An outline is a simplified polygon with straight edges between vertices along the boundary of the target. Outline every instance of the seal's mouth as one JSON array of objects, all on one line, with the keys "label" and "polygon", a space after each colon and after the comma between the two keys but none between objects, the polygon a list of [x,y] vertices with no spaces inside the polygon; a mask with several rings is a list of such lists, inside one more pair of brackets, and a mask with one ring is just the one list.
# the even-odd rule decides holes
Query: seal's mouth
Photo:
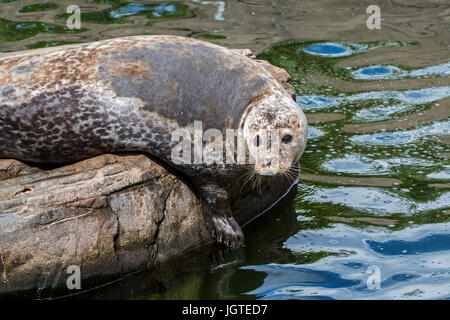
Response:
[{"label": "seal's mouth", "polygon": [[257,174],[263,176],[274,176],[279,174],[279,172],[270,168],[264,168],[256,171]]},{"label": "seal's mouth", "polygon": [[290,165],[292,166],[286,168],[282,167],[274,166],[273,167],[269,166],[259,166],[255,165],[255,173],[261,176],[288,176],[288,177],[297,179],[299,175],[299,167],[296,165]]},{"label": "seal's mouth", "polygon": [[261,159],[260,161],[255,164],[255,168],[254,169],[257,174],[263,176],[273,176],[278,174],[283,171],[280,165],[279,161],[275,160],[271,157],[266,157],[265,159]]}]

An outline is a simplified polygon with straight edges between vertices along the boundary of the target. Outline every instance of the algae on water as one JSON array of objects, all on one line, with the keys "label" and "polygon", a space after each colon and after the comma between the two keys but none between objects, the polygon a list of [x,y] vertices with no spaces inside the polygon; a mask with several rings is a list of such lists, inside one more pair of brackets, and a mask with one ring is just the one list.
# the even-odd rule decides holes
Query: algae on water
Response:
[{"label": "algae on water", "polygon": [[42,40],[44,41],[39,41],[26,45],[26,48],[29,49],[45,48],[49,47],[58,46],[62,45],[80,43],[78,42],[73,41],[57,40]]},{"label": "algae on water", "polygon": [[[84,12],[81,13],[81,21],[83,22],[107,24],[118,23],[127,23],[128,18],[134,16],[144,16],[151,20],[174,18],[185,16],[187,12],[188,6],[178,2],[146,3],[140,3],[121,1],[97,1],[95,2],[111,4],[111,8],[98,11]],[[56,18],[67,19],[70,15],[65,13],[57,15]]]},{"label": "algae on water", "polygon": [[65,26],[41,22],[17,21],[11,21],[0,17],[0,41],[18,41],[35,36],[35,35],[43,33],[60,34],[74,34],[83,32],[88,30],[84,28],[78,29],[70,29]]},{"label": "algae on water", "polygon": [[27,13],[41,11],[49,11],[54,10],[58,8],[58,5],[57,5],[53,3],[37,3],[35,4],[29,5],[22,7],[19,11],[19,13]]}]

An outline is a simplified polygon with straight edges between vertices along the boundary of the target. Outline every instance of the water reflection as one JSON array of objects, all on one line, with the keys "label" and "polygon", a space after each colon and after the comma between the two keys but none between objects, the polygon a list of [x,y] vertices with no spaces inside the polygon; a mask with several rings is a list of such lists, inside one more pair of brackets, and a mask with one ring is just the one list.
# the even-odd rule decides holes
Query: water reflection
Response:
[{"label": "water reflection", "polygon": [[447,169],[437,172],[433,172],[428,174],[427,177],[429,179],[446,180],[450,180],[450,167],[447,167]]},{"label": "water reflection", "polygon": [[352,76],[356,79],[372,80],[379,79],[385,79],[392,78],[396,75],[402,71],[398,68],[393,66],[384,66],[378,65],[376,66],[372,66],[359,69],[352,72]]},{"label": "water reflection", "polygon": [[347,187],[341,186],[333,188],[310,186],[301,186],[306,195],[302,199],[307,202],[337,204],[357,209],[365,213],[376,214],[378,215],[385,214],[391,215],[395,213],[400,213],[408,215],[429,210],[434,210],[448,207],[450,203],[450,192],[446,192],[435,199],[424,202],[419,202],[409,197],[403,196],[399,192],[395,192],[391,190],[379,188],[363,187]]},{"label": "water reflection", "polygon": [[[181,17],[185,16],[188,9],[187,5],[177,2],[168,2],[145,4],[132,2],[112,1],[105,2],[111,4],[111,7],[106,9],[96,11],[92,10],[81,12],[81,23],[85,22],[101,24],[128,23],[127,18],[139,15],[151,20],[167,19]],[[62,14],[55,15],[55,18],[62,20],[67,20],[71,14],[64,13]]]},{"label": "water reflection", "polygon": [[413,129],[401,131],[389,132],[384,132],[371,134],[361,135],[356,135],[350,138],[350,141],[355,144],[362,144],[385,145],[394,145],[405,144],[419,141],[424,139],[427,137],[432,136],[447,135],[450,131],[450,120],[446,120],[448,121],[437,122],[427,125]]},{"label": "water reflection", "polygon": [[400,79],[409,77],[418,78],[423,78],[433,76],[444,76],[450,74],[450,63],[445,63],[437,65],[418,69],[409,70],[403,70],[395,66],[388,65],[386,66],[380,65],[365,67],[356,70],[351,73],[354,79],[365,80],[392,79]]},{"label": "water reflection", "polygon": [[317,287],[330,288],[346,288],[360,285],[360,281],[354,280],[343,279],[339,273],[333,272],[326,270],[315,270],[295,265],[288,265],[270,264],[258,266],[247,266],[242,268],[256,271],[265,272],[267,275],[262,286],[254,290],[247,293],[256,295],[261,299],[291,299],[292,297],[299,296],[305,297],[309,295],[316,299],[333,299],[327,292],[322,292],[316,289]]},{"label": "water reflection", "polygon": [[[307,265],[280,264],[276,265],[250,266],[244,268],[258,271],[264,271],[267,275],[262,286],[247,293],[256,294],[259,298],[266,299],[299,298],[297,299],[325,297],[332,299],[408,299],[413,298],[446,299],[450,298],[450,272],[448,268],[450,261],[450,250],[449,223],[441,223],[409,227],[403,230],[393,232],[382,228],[373,228],[364,230],[342,224],[334,224],[331,228],[316,230],[302,230],[285,242],[285,247],[298,252],[315,252],[319,251],[342,252],[353,252],[349,255],[329,256]],[[366,282],[370,275],[367,271],[370,266],[377,266],[381,273],[381,289],[369,289]]]},{"label": "water reflection", "polygon": [[314,139],[324,135],[325,134],[324,131],[321,130],[315,127],[310,125],[309,127],[308,125],[308,139]]},{"label": "water reflection", "polygon": [[15,21],[11,21],[0,17],[0,41],[19,41],[31,37],[35,36],[42,33],[55,34],[70,34],[81,33],[85,31],[85,28],[78,29],[70,29],[64,26],[43,22]]},{"label": "water reflection", "polygon": [[[345,106],[350,103],[356,103],[374,100],[378,100],[382,101],[391,108],[393,107],[400,108],[397,106],[390,106],[390,100],[399,101],[409,105],[405,106],[401,105],[401,108],[405,109],[409,106],[413,106],[419,104],[423,104],[437,101],[445,98],[450,97],[450,86],[443,86],[441,87],[435,87],[420,89],[401,91],[373,91],[347,95],[342,94],[337,96],[324,96],[311,94],[299,95],[297,98],[297,103],[305,110],[317,110],[328,109],[340,111],[345,110]],[[367,116],[372,117],[368,120],[374,120],[371,114],[377,115],[385,111],[378,106],[370,109],[366,109],[365,113],[356,114],[360,118],[362,118],[367,115]],[[340,108],[342,105],[344,108]]]},{"label": "water reflection", "polygon": [[224,21],[225,19],[224,15],[226,11],[226,2],[224,1],[206,1],[196,0],[192,0],[192,2],[197,3],[204,5],[211,5],[216,7],[216,11],[214,14],[214,19],[217,21]]},{"label": "water reflection", "polygon": [[339,44],[329,43],[321,43],[319,44],[313,44],[308,46],[303,49],[306,52],[310,54],[318,55],[326,57],[337,57],[346,56],[352,54],[352,50],[349,48]]},{"label": "water reflection", "polygon": [[113,10],[109,12],[109,16],[114,19],[118,19],[122,17],[135,15],[144,13],[148,13],[155,17],[161,17],[164,15],[173,15],[177,13],[178,9],[174,4],[170,4],[162,3],[158,5],[154,6],[138,3],[128,3],[128,4]]},{"label": "water reflection", "polygon": [[438,167],[442,164],[429,160],[411,157],[407,158],[394,157],[386,159],[375,159],[367,155],[353,154],[347,154],[343,157],[329,160],[323,163],[322,166],[326,171],[362,175],[378,175],[398,173],[398,170],[402,167],[409,167],[414,166],[419,168],[428,167]]},{"label": "water reflection", "polygon": [[303,48],[303,51],[309,54],[329,58],[343,57],[352,55],[375,49],[379,47],[386,46],[394,46],[399,44],[393,42],[382,42],[375,44],[367,44],[347,42],[334,43],[332,42],[326,42],[322,43],[313,43]]}]

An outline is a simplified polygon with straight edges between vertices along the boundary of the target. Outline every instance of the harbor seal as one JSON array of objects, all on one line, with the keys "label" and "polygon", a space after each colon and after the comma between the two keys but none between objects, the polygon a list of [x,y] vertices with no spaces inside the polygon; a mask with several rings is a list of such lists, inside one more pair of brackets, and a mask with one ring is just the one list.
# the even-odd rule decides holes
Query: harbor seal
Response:
[{"label": "harbor seal", "polygon": [[[232,216],[230,201],[238,192],[243,168],[248,168],[248,163],[186,163],[173,160],[173,149],[181,141],[174,141],[173,132],[181,129],[192,130],[194,124],[200,122],[203,130],[214,130],[224,133],[231,128],[245,141],[248,159],[254,159],[254,164],[250,164],[252,175],[271,176],[287,173],[299,160],[306,145],[307,121],[301,109],[278,81],[257,62],[241,54],[217,45],[195,39],[173,36],[133,36],[95,42],[19,52],[0,55],[0,157],[42,163],[62,163],[73,162],[104,153],[127,152],[144,152],[182,173],[190,180],[201,200],[203,213],[207,227],[213,238],[229,247],[241,246],[244,241],[242,230]],[[208,141],[202,141],[205,147]]]}]

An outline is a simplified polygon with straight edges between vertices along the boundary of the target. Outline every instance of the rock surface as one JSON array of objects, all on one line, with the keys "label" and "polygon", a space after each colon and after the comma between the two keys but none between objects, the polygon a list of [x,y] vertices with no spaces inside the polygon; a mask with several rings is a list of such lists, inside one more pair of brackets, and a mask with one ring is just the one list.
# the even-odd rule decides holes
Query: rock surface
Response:
[{"label": "rock surface", "polygon": [[[194,248],[213,242],[205,227],[199,200],[186,182],[142,154],[126,154],[118,155],[106,154],[73,164],[48,170],[32,167],[13,159],[0,159],[0,294],[27,291],[40,292],[49,288],[63,287],[71,274],[67,268],[72,265],[80,267],[81,282],[91,279],[118,277],[166,262]],[[244,190],[232,206],[237,222],[243,224],[268,207],[283,195],[289,186],[285,179],[277,178],[262,186],[262,193]],[[287,82],[289,77],[285,71],[262,61],[264,66],[276,76],[292,94],[294,89]]]},{"label": "rock surface", "polygon": [[[67,268],[72,265],[80,266],[82,280],[115,275],[121,276],[162,263],[191,249],[213,241],[206,230],[199,200],[187,184],[144,155],[116,155],[106,154],[53,170],[42,170],[30,167],[15,160],[0,160],[0,259],[0,293],[33,289],[43,289],[64,284],[68,277]],[[267,207],[287,190],[286,182],[281,180],[267,187],[263,197],[255,192],[244,194],[234,205],[236,219],[242,224]]]}]

